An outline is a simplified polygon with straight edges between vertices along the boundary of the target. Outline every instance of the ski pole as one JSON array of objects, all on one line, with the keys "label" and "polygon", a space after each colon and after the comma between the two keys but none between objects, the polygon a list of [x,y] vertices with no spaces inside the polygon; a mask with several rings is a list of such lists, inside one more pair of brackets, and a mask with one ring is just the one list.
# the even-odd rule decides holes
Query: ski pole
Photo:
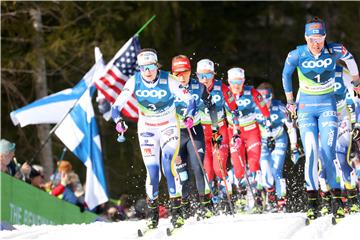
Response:
[{"label": "ski pole", "polygon": [[226,180],[224,170],[221,161],[220,156],[219,147],[217,143],[214,144],[214,145],[217,156],[217,159],[219,164],[222,177],[223,180],[225,185],[225,189],[228,201],[231,211],[232,215],[235,216],[234,214],[234,210],[231,201],[231,199],[228,187]]},{"label": "ski pole", "polygon": [[213,191],[211,187],[206,173],[202,162],[201,161],[200,154],[199,156],[198,150],[195,144],[193,137],[191,133],[190,128],[187,128],[188,133],[192,144],[194,148],[196,156],[204,176],[206,182],[209,188],[212,195],[213,196],[215,196]]}]

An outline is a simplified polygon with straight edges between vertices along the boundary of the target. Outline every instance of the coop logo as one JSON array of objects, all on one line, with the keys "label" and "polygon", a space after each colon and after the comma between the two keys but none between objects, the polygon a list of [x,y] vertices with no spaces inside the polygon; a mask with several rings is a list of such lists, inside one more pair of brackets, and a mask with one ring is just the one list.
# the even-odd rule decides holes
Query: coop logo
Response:
[{"label": "coop logo", "polygon": [[212,97],[212,101],[215,103],[219,102],[221,100],[221,96],[217,95],[213,95]]},{"label": "coop logo", "polygon": [[[200,97],[196,94],[192,94],[193,100],[194,98],[196,102],[199,98]],[[175,102],[182,102],[182,100],[178,97],[176,97],[174,101]]]},{"label": "coop logo", "polygon": [[138,90],[134,93],[138,96],[141,97],[151,97],[160,99],[166,96],[167,94],[168,93],[164,90]]},{"label": "coop logo", "polygon": [[241,99],[237,101],[237,105],[241,107],[245,107],[251,103],[251,100],[249,99]]},{"label": "coop logo", "polygon": [[335,82],[334,90],[335,92],[341,89],[341,85],[342,87],[341,83],[337,82]]},{"label": "coop logo", "polygon": [[279,117],[277,114],[271,114],[270,118],[271,116],[271,121],[273,122],[277,120]]},{"label": "coop logo", "polygon": [[315,61],[304,61],[302,64],[303,67],[306,68],[310,68],[323,67],[327,68],[331,63],[332,65],[332,59],[330,58],[326,58],[328,59],[320,60],[322,59]]}]

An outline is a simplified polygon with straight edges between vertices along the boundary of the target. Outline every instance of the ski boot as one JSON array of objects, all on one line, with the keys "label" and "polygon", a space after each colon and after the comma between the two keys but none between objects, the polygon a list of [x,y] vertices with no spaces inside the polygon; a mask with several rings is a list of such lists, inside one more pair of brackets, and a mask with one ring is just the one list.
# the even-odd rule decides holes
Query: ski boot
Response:
[{"label": "ski boot", "polygon": [[191,211],[191,207],[190,200],[186,198],[183,198],[181,202],[181,213],[183,218],[186,219],[187,219],[192,216]]},{"label": "ski boot", "polygon": [[171,222],[174,228],[179,228],[184,225],[184,218],[182,217],[181,208],[181,199],[179,198],[172,198],[170,199],[171,203],[171,213],[172,219],[171,217]]},{"label": "ski boot", "polygon": [[261,214],[263,211],[263,205],[262,200],[261,193],[258,189],[256,193],[255,192],[254,206],[252,210],[252,213],[257,214]]},{"label": "ski boot", "polygon": [[284,197],[279,197],[281,198],[277,198],[277,211],[280,212],[286,212],[286,198]]},{"label": "ski boot", "polygon": [[210,194],[206,194],[199,197],[200,201],[200,207],[197,214],[198,216],[197,220],[208,218],[210,218],[215,215],[214,214],[215,211],[211,201]]},{"label": "ski boot", "polygon": [[147,227],[150,229],[156,228],[158,226],[159,218],[159,210],[158,199],[156,199],[148,202],[149,214],[149,220],[147,222]]},{"label": "ski boot", "polygon": [[334,189],[331,191],[332,195],[332,204],[333,220],[333,224],[335,224],[341,219],[345,217],[344,205],[342,201],[341,190],[339,189]]},{"label": "ski boot", "polygon": [[268,188],[267,190],[266,188],[268,203],[267,210],[270,212],[277,212],[278,210],[276,204],[276,198],[275,189],[273,188]]},{"label": "ski boot", "polygon": [[357,193],[356,189],[350,189],[352,190],[347,190],[348,194],[347,199],[348,197],[349,207],[350,213],[356,213],[360,212],[360,207],[358,203],[357,194]]},{"label": "ski boot", "polygon": [[309,190],[311,191],[307,191],[308,201],[308,209],[306,213],[306,215],[309,220],[313,220],[317,218],[318,218],[319,214],[318,208],[319,206],[319,201],[318,203],[319,198],[318,196],[319,194],[317,190]]},{"label": "ski boot", "polygon": [[321,206],[320,212],[322,216],[326,215],[330,213],[331,213],[331,193],[329,192],[325,192],[321,191],[320,193],[322,201]]}]

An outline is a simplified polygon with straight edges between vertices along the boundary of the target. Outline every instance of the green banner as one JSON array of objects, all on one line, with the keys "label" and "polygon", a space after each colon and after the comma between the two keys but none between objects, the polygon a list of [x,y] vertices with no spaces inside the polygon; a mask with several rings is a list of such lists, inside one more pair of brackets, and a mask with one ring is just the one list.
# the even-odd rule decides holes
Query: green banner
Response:
[{"label": "green banner", "polygon": [[31,185],[19,180],[4,173],[0,173],[1,201],[1,220],[11,224],[37,225],[44,224],[49,224],[53,225],[62,224],[85,223],[91,223],[98,217],[96,214],[86,211],[81,214],[79,207],[53,196],[46,192],[36,188]]}]

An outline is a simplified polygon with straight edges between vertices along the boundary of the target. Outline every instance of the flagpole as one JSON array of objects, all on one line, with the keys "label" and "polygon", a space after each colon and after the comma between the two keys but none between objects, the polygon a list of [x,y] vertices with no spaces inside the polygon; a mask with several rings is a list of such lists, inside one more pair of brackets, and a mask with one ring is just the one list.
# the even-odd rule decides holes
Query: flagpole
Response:
[{"label": "flagpole", "polygon": [[[73,109],[76,105],[80,99],[82,95],[75,101],[75,103],[74,104],[65,115],[61,120],[61,121],[56,124],[50,131],[47,137],[38,150],[33,156],[29,162],[30,163],[32,163],[39,154],[49,140],[52,135]],[[135,35],[138,36],[156,17],[156,15],[153,15],[136,33]],[[89,88],[91,85],[91,84],[87,87]],[[86,92],[85,90],[84,93]]]},{"label": "flagpole", "polygon": [[[73,109],[79,101],[83,95],[86,91],[88,89],[86,89],[81,96],[77,99],[76,100],[73,105],[60,121],[51,129],[47,137],[38,150],[33,156],[29,162],[29,164],[31,164],[39,154],[44,147],[47,143],[52,135],[62,123],[69,114]],[[90,83],[88,87],[87,85],[87,88],[91,87],[92,84]]]},{"label": "flagpole", "polygon": [[156,15],[153,15],[141,28],[137,31],[135,35],[137,36],[151,23],[156,17]]}]

